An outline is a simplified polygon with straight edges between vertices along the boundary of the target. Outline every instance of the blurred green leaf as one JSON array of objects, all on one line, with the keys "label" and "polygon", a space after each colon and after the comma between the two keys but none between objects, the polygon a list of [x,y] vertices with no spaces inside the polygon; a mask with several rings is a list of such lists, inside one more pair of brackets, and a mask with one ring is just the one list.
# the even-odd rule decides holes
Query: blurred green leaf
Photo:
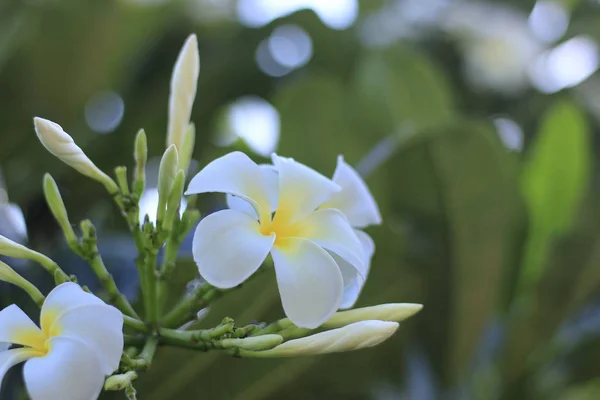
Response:
[{"label": "blurred green leaf", "polygon": [[389,133],[396,130],[399,126],[408,125],[419,131],[438,126],[449,121],[454,114],[454,101],[452,92],[442,71],[430,58],[416,50],[405,46],[395,46],[381,52],[367,53],[360,61],[357,67],[354,85],[356,100],[370,125],[370,129],[375,129],[379,132]]},{"label": "blurred green leaf", "polygon": [[464,123],[452,127],[442,135],[438,135],[431,145],[432,159],[439,178],[440,191],[446,220],[451,269],[451,296],[450,301],[449,356],[446,371],[451,383],[455,383],[466,376],[473,362],[475,351],[478,347],[486,325],[491,322],[497,308],[504,268],[508,264],[511,245],[509,238],[513,232],[518,200],[515,194],[518,183],[516,171],[516,159],[507,152],[490,126],[482,123]]},{"label": "blurred green leaf", "polygon": [[585,192],[589,179],[591,166],[590,141],[588,123],[582,112],[570,100],[562,99],[553,104],[545,113],[535,144],[524,168],[521,184],[521,188],[529,215],[529,231],[520,274],[520,290],[526,290],[539,279],[542,272],[542,265],[550,245],[551,239],[565,232],[570,227],[574,214]]}]

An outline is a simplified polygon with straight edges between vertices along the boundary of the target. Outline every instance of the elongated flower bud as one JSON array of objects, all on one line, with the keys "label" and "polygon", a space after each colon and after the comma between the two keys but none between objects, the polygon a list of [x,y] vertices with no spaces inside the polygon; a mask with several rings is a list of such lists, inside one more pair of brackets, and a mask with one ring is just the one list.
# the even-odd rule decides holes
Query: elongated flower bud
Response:
[{"label": "elongated flower bud", "polygon": [[424,307],[420,304],[404,303],[394,303],[390,304],[383,304],[375,306],[361,308],[345,311],[335,313],[331,318],[321,326],[328,329],[337,328],[360,321],[367,320],[375,320],[400,322],[418,313]]},{"label": "elongated flower bud", "polygon": [[28,281],[6,264],[0,261],[0,280],[10,283],[23,289],[33,300],[37,304],[41,306],[44,301],[45,297],[43,295],[33,284]]},{"label": "elongated flower bud", "polygon": [[27,259],[35,261],[42,265],[47,271],[54,275],[59,274],[60,278],[63,279],[68,278],[55,262],[45,255],[28,248],[9,239],[1,235],[0,236],[0,255],[4,255],[9,257]]},{"label": "elongated flower bud", "polygon": [[180,206],[185,184],[185,174],[183,170],[179,170],[176,175],[169,196],[167,203],[167,209],[164,221],[163,228],[167,230],[171,230],[178,211]]},{"label": "elongated flower bud", "polygon": [[157,221],[163,221],[165,215],[167,202],[178,170],[178,152],[175,145],[170,145],[162,157],[159,168],[158,185],[159,201],[157,211]]},{"label": "elongated flower bud", "polygon": [[136,163],[136,167],[133,184],[133,193],[140,197],[144,190],[146,177],[145,170],[147,162],[148,151],[147,146],[147,137],[144,130],[140,129],[137,134],[135,139],[134,154],[134,158]]},{"label": "elongated flower bud", "polygon": [[280,345],[270,350],[251,352],[243,352],[239,355],[246,357],[259,357],[263,358],[278,357],[287,357],[322,354],[355,350],[374,346],[382,342],[391,336],[397,329],[399,325],[397,322],[379,321],[370,320],[357,322],[344,327],[319,333],[298,339],[291,340]]},{"label": "elongated flower bud", "polygon": [[50,209],[54,217],[59,224],[65,236],[66,240],[69,244],[77,243],[77,237],[73,229],[69,220],[65,206],[56,183],[50,174],[45,174],[43,184],[43,192]]},{"label": "elongated flower bud", "polygon": [[88,158],[80,147],[76,145],[71,136],[66,133],[61,126],[53,122],[36,116],[34,120],[35,131],[40,141],[49,152],[82,174],[96,180],[104,185],[111,194],[117,193],[119,191],[116,183],[107,175],[103,172]]},{"label": "elongated flower bud", "polygon": [[179,152],[179,168],[183,170],[187,174],[189,166],[193,153],[195,142],[195,136],[196,134],[195,129],[195,125],[192,123],[190,123],[187,128],[184,135],[183,143]]},{"label": "elongated flower bud", "polygon": [[180,52],[174,67],[171,82],[169,102],[169,117],[167,139],[166,143],[167,147],[173,144],[177,147],[178,151],[182,153],[182,148],[184,141],[184,135],[190,121],[191,112],[196,94],[200,63],[198,49],[198,44],[196,35],[192,34],[186,40]]}]

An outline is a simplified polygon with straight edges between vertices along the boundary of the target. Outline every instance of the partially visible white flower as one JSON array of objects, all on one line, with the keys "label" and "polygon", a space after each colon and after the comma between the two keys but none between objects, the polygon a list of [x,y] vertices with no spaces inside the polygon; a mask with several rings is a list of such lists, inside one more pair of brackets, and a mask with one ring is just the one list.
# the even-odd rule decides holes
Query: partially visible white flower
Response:
[{"label": "partially visible white flower", "polygon": [[527,15],[518,10],[499,4],[459,1],[446,10],[444,19],[441,24],[446,31],[458,38],[465,55],[465,72],[466,78],[479,87],[487,88],[510,94],[514,94],[529,86],[529,67],[545,48],[545,44],[538,40],[528,26]]},{"label": "partially visible white flower", "polygon": [[[380,213],[376,202],[362,178],[349,164],[345,162],[343,156],[339,155],[337,162],[337,166],[333,176],[333,181],[343,189],[333,195],[330,199],[320,206],[320,209],[331,208],[341,210],[354,228],[362,228],[372,225],[379,225],[382,221]],[[374,242],[369,235],[360,229],[355,229],[355,233],[360,240],[364,255],[363,270],[358,272],[343,260],[336,259],[344,276],[345,286],[343,300],[339,308],[345,309],[353,307],[356,302],[368,275],[371,261],[375,248]]]},{"label": "partially visible white flower", "polygon": [[[180,52],[174,67],[171,81],[169,103],[169,114],[167,140],[166,146],[175,145],[180,155],[190,153],[185,151],[184,146],[186,131],[193,133],[193,128],[189,131],[191,113],[196,94],[200,64],[197,39],[196,35],[192,34],[186,40]],[[180,163],[179,168],[187,171],[187,165],[180,164],[186,161],[186,157],[179,159]],[[193,147],[193,139],[191,142]]]},{"label": "partially visible white flower", "polygon": [[115,308],[108,305],[93,295],[82,290],[78,285],[69,282],[60,285],[50,292],[42,307],[40,321],[41,330],[17,305],[12,305],[0,311],[0,342],[20,345],[21,347],[0,352],[0,381],[9,369],[20,362],[26,361],[23,372],[26,387],[31,400],[46,400],[50,399],[71,400],[96,399],[102,389],[105,377],[118,368],[123,348],[123,315]]},{"label": "partially visible white flower", "polygon": [[60,125],[46,119],[35,117],[34,122],[35,131],[40,141],[49,152],[82,174],[96,180],[104,185],[110,193],[116,193],[120,190],[114,180],[103,172],[87,157],[83,151],[63,129]]},{"label": "partially visible white flower", "polygon": [[395,333],[399,326],[398,322],[392,322],[371,320],[357,322],[340,328],[319,333],[302,338],[288,341],[270,350],[263,351],[256,353],[256,357],[290,357],[331,353],[350,351],[378,345]]},{"label": "partially visible white flower", "polygon": [[366,320],[376,320],[398,322],[402,321],[418,313],[424,307],[420,304],[402,303],[394,303],[390,304],[382,304],[374,306],[359,308],[351,310],[338,312],[333,315],[329,320],[322,325],[323,328],[338,328],[353,323]]},{"label": "partially visible white flower", "polygon": [[316,328],[330,318],[341,305],[345,283],[343,273],[339,264],[342,260],[358,274],[365,270],[363,246],[342,212],[335,209],[316,209],[335,193],[342,190],[340,186],[312,169],[291,159],[273,155],[274,168],[262,168],[241,152],[233,152],[211,162],[192,179],[186,194],[221,192],[231,194],[245,201],[241,207],[216,212],[201,220],[194,235],[193,254],[200,273],[209,283],[220,288],[229,288],[239,285],[255,272],[270,253],[273,258],[277,280],[284,310],[289,319],[299,327]]}]

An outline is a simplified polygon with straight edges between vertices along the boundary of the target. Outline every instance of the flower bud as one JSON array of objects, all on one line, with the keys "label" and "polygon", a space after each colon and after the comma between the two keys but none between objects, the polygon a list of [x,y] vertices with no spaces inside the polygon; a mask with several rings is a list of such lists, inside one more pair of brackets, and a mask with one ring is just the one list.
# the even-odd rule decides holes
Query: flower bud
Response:
[{"label": "flower bud", "polygon": [[184,190],[185,182],[185,174],[183,170],[179,170],[176,175],[169,196],[167,203],[167,209],[163,226],[164,229],[169,230],[173,229],[173,224],[179,210],[181,202],[182,195]]},{"label": "flower bud", "polygon": [[269,334],[265,335],[245,338],[241,339],[223,339],[220,344],[225,348],[231,348],[235,347],[240,349],[256,351],[272,349],[282,343],[284,339],[280,335],[274,334]]},{"label": "flower bud", "polygon": [[98,168],[85,154],[80,147],[75,144],[71,136],[66,133],[61,126],[53,122],[39,117],[34,117],[34,123],[35,131],[40,141],[49,152],[82,174],[96,180],[104,185],[111,194],[118,193],[118,186],[112,179]]},{"label": "flower bud", "polygon": [[0,262],[0,280],[7,282],[19,287],[25,291],[32,298],[34,302],[40,306],[43,304],[45,298],[43,295],[35,286],[20,275],[9,266],[1,261]]},{"label": "flower bud", "polygon": [[165,215],[167,202],[172,189],[175,178],[178,171],[178,152],[175,145],[170,145],[165,152],[160,162],[158,180],[158,190],[159,198],[157,212],[157,221],[162,221]]},{"label": "flower bud", "polygon": [[390,304],[383,304],[375,306],[361,308],[345,311],[337,312],[327,321],[321,326],[328,329],[337,328],[360,321],[369,320],[394,321],[399,322],[408,318],[419,312],[424,307],[420,304],[404,303],[394,303]]},{"label": "flower bud", "polygon": [[358,322],[336,329],[319,333],[298,339],[291,340],[280,345],[270,350],[251,352],[244,352],[240,353],[241,356],[250,357],[286,357],[312,355],[349,351],[374,346],[382,342],[391,336],[397,329],[399,325],[397,322],[367,320]]},{"label": "flower bud", "polygon": [[136,167],[133,184],[133,193],[140,197],[144,191],[146,175],[145,177],[145,170],[147,162],[148,151],[147,146],[147,137],[144,130],[140,129],[137,134],[135,139],[134,152],[134,158],[136,163]]},{"label": "flower bud", "polygon": [[59,224],[65,236],[66,240],[69,244],[77,243],[77,237],[70,223],[65,206],[56,183],[50,174],[45,174],[44,176],[43,187],[44,195],[51,211],[54,217]]},{"label": "flower bud", "polygon": [[35,261],[42,265],[46,270],[54,275],[59,274],[63,279],[66,275],[55,262],[45,255],[28,248],[9,239],[1,235],[0,236],[0,255],[16,258],[26,259]]},{"label": "flower bud", "polygon": [[196,35],[191,34],[186,40],[180,52],[174,67],[171,82],[169,102],[169,117],[167,139],[166,146],[175,145],[179,152],[183,153],[184,135],[190,121],[191,112],[196,93],[200,64],[197,39]]},{"label": "flower bud", "polygon": [[184,135],[183,143],[179,152],[179,168],[183,170],[187,174],[189,167],[190,162],[192,157],[195,143],[195,136],[196,134],[195,129],[195,125],[192,123],[190,123],[187,128]]}]

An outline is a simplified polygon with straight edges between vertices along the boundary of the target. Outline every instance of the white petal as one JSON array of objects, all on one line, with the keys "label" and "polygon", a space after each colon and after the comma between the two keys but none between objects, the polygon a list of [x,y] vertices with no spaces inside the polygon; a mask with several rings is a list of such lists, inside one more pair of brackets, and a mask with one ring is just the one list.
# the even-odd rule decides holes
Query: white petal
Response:
[{"label": "white petal", "polygon": [[308,328],[316,328],[332,316],[338,308],[342,298],[343,286],[343,280],[339,267],[331,256],[319,246],[309,240],[298,238],[290,238],[279,241],[271,252],[273,258],[279,290],[284,310],[288,318],[297,326]]},{"label": "white petal", "polygon": [[345,309],[353,307],[357,300],[368,276],[372,257],[375,249],[374,243],[370,236],[361,230],[355,229],[354,231],[361,243],[364,259],[363,268],[359,274],[353,267],[343,260],[338,257],[334,256],[334,258],[338,264],[344,278],[344,294],[340,309]]},{"label": "white petal", "polygon": [[345,217],[340,211],[333,209],[324,209],[315,211],[294,225],[293,229],[297,231],[297,236],[310,240],[323,248],[336,254],[356,268],[362,274],[364,270],[364,257],[361,243],[357,236]]},{"label": "white petal", "polygon": [[94,352],[81,342],[71,338],[61,337],[50,338],[50,350],[47,355],[30,359],[25,364],[23,372],[26,387],[31,400],[96,400],[101,392],[105,378]]},{"label": "white petal", "polygon": [[188,127],[193,104],[195,100],[200,64],[197,39],[196,35],[192,34],[186,40],[179,54],[173,70],[171,81],[169,103],[169,116],[167,142],[167,147],[172,144],[176,146],[178,151],[182,153],[184,134]]},{"label": "white petal", "polygon": [[0,385],[7,371],[15,365],[36,356],[39,356],[40,353],[34,350],[27,348],[19,348],[0,352]]},{"label": "white petal", "polygon": [[78,285],[72,282],[68,282],[60,285],[53,289],[48,295],[42,307],[41,312],[40,322],[42,330],[49,336],[51,328],[57,318],[63,313],[67,312],[71,309],[87,305],[106,305],[102,300],[90,293],[86,292]]},{"label": "white petal", "polygon": [[264,261],[272,247],[275,240],[275,235],[264,236],[260,231],[260,226],[254,218],[245,213],[235,210],[222,210],[207,216],[201,220],[196,229],[193,240],[193,256],[201,275],[211,284],[219,288],[225,289],[239,285],[254,273]]},{"label": "white petal", "polygon": [[85,344],[96,353],[103,375],[109,375],[118,368],[124,346],[123,329],[123,314],[111,305],[97,305],[86,305],[71,309],[67,312],[61,313],[52,326],[50,336],[56,336],[74,338]]},{"label": "white petal", "polygon": [[326,202],[320,208],[335,208],[341,210],[348,218],[352,226],[361,228],[367,226],[381,223],[381,216],[377,205],[367,186],[357,171],[344,161],[343,157],[339,155],[337,166],[333,177],[333,181],[341,186],[342,190],[334,195]]},{"label": "white petal", "polygon": [[243,153],[235,151],[213,161],[204,167],[191,181],[185,195],[212,192],[228,193],[239,197],[247,201],[252,205],[259,215],[263,215],[270,218],[270,211],[274,208],[269,198],[269,187],[259,166]]},{"label": "white petal", "polygon": [[[273,166],[262,164],[264,165],[259,165],[259,167],[266,183],[267,183],[271,207],[271,212],[276,211],[279,192],[278,183],[278,176],[277,172]],[[258,219],[258,216],[252,205],[243,198],[228,194],[226,197],[227,204],[230,209],[238,210],[246,213]]]},{"label": "white petal", "polygon": [[46,339],[43,333],[27,315],[17,306],[13,304],[0,311],[0,342],[7,342],[35,348],[43,348],[45,340]]},{"label": "white petal", "polygon": [[277,169],[279,176],[279,199],[277,211],[275,218],[280,219],[288,223],[296,222],[305,217],[326,201],[335,193],[341,190],[339,186],[329,179],[310,168],[289,158],[281,157],[273,155],[273,163]]},{"label": "white petal", "polygon": [[0,342],[0,352],[6,351],[7,350],[11,347],[11,343],[5,342]]}]

